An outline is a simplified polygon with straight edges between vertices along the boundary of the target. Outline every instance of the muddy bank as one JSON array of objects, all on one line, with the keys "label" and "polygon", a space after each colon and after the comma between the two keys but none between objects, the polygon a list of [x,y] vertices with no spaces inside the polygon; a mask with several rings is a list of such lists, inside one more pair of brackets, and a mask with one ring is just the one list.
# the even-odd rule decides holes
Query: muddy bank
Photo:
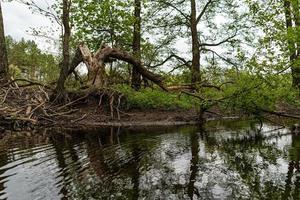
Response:
[{"label": "muddy bank", "polygon": [[87,108],[83,108],[75,114],[67,118],[57,119],[55,123],[50,124],[46,121],[42,121],[40,124],[43,126],[62,126],[68,128],[80,127],[84,127],[115,126],[173,126],[182,125],[195,124],[199,123],[198,115],[197,111],[193,110],[185,111],[171,111],[153,110],[141,111],[135,110],[123,112],[120,115],[120,119],[114,118],[111,117],[108,112],[103,111],[99,112],[91,107],[89,111]]},{"label": "muddy bank", "polygon": [[[18,85],[9,85],[0,89],[0,130],[21,130],[32,129],[40,127],[60,127],[71,128],[82,127],[105,126],[166,126],[192,124],[196,124],[200,122],[199,118],[199,114],[196,109],[188,110],[151,110],[147,109],[139,110],[134,110],[126,108],[126,99],[123,94],[113,90],[107,89],[91,89],[78,92],[68,92],[66,95],[67,101],[63,103],[59,102],[53,102],[50,97],[52,90],[41,86],[26,87],[22,87]],[[208,119],[217,118],[221,117],[217,114],[207,113],[204,117]]]},{"label": "muddy bank", "polygon": [[[0,130],[10,129],[14,130],[18,130],[53,127],[70,128],[72,129],[77,128],[104,127],[110,126],[111,127],[139,127],[162,126],[169,126],[192,125],[202,123],[199,119],[199,113],[195,110],[179,110],[175,111],[155,110],[130,110],[124,111],[120,110],[120,114],[119,118],[115,117],[111,117],[109,110],[103,110],[94,105],[81,105],[70,108],[71,111],[76,110],[75,112],[50,118],[41,118],[34,123],[30,121],[18,121],[11,119],[6,119],[4,120],[0,118]],[[240,117],[238,115],[233,117],[214,114],[204,114],[204,120],[207,121],[223,119],[235,119]]]},{"label": "muddy bank", "polygon": [[[35,87],[24,87],[11,86],[0,89],[0,132],[6,130],[25,130],[46,127],[79,128],[106,126],[125,126],[130,127],[145,126],[171,126],[195,124],[204,122],[199,119],[199,114],[196,109],[188,110],[151,110],[147,109],[139,110],[126,109],[126,100],[121,93],[107,89],[97,89],[78,92],[68,92],[68,101],[64,103],[55,103],[50,100],[51,90],[41,86]],[[218,108],[212,108],[203,115],[205,121],[221,119],[245,117],[243,114],[230,112],[226,113]],[[295,109],[287,110],[288,106],[281,106],[278,110],[284,108],[283,112],[292,113],[291,110],[298,114],[300,113],[299,109]]]}]

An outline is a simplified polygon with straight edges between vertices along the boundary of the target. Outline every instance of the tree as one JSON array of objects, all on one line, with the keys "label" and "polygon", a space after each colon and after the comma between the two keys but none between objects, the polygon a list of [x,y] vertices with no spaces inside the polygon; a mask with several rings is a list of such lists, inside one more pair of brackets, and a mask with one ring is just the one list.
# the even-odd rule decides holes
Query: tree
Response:
[{"label": "tree", "polygon": [[64,84],[68,77],[76,68],[82,61],[87,65],[89,73],[88,76],[88,86],[92,87],[101,88],[105,87],[107,82],[107,78],[105,70],[105,63],[110,62],[113,60],[118,60],[126,62],[130,64],[144,77],[152,81],[161,87],[162,89],[168,91],[164,84],[161,76],[155,74],[149,71],[143,67],[141,61],[136,59],[134,56],[125,51],[115,48],[110,47],[104,44],[93,54],[86,45],[82,43],[78,47],[69,67],[68,69],[61,70],[60,77],[57,83],[57,87],[61,86],[62,90],[56,90],[57,94],[56,95],[57,100],[61,101],[61,100],[65,101]]},{"label": "tree", "polygon": [[6,39],[8,58],[8,62],[11,74],[15,78],[24,78],[32,80],[37,80],[41,82],[47,83],[52,82],[57,79],[59,73],[58,68],[58,58],[50,54],[45,53],[40,50],[37,45],[34,41],[22,39],[19,41],[14,40],[9,36],[7,36]]},{"label": "tree", "polygon": [[64,84],[66,79],[69,74],[74,72],[74,70],[70,71],[70,64],[71,66],[70,59],[70,47],[71,27],[70,22],[71,0],[63,0],[62,5],[62,22],[63,26],[62,45],[62,50],[63,58],[60,75],[55,89],[55,93],[59,96],[64,96],[64,91],[65,87]]},{"label": "tree", "polygon": [[62,45],[63,53],[63,57],[62,68],[68,68],[70,64],[70,43],[71,31],[70,18],[71,0],[63,0],[62,16],[63,30],[64,28],[63,35]]},{"label": "tree", "polygon": [[265,55],[263,56],[256,56],[256,61],[259,65],[259,70],[268,71],[269,74],[275,73],[279,74],[286,73],[287,70],[291,69],[291,81],[294,88],[300,88],[300,38],[299,29],[300,31],[299,2],[296,0],[278,0],[274,1],[268,0],[270,1],[247,1],[249,8],[253,15],[249,15],[249,19],[256,26],[257,32],[262,34],[257,34],[258,42],[255,44],[257,49],[256,51],[257,55]]},{"label": "tree", "polygon": [[[135,18],[133,36],[133,54],[136,58],[140,60],[141,58],[141,0],[134,0],[134,16]],[[136,89],[134,90],[139,90],[141,86],[141,76],[136,69],[137,68],[133,68],[132,71],[132,75],[131,82],[132,88]]]},{"label": "tree", "polygon": [[0,80],[4,80],[6,79],[8,75],[7,76],[8,70],[8,65],[7,52],[5,39],[4,28],[2,12],[1,1],[0,4]]},{"label": "tree", "polygon": [[134,16],[130,13],[132,13],[132,3],[128,0],[123,1],[119,1],[104,0],[100,2],[96,0],[87,1],[83,0],[72,0],[73,6],[77,8],[72,11],[71,20],[75,27],[73,36],[74,36],[74,43],[85,42],[89,46],[92,51],[96,51],[102,43],[104,43],[121,48],[128,51],[132,49],[132,29],[134,21]]},{"label": "tree", "polygon": [[[283,4],[284,8],[286,24],[286,26],[288,37],[287,41],[290,54],[291,69],[293,81],[293,86],[300,89],[300,59],[299,61],[300,55],[300,40],[299,36],[300,36],[298,32],[300,28],[300,18],[299,1],[291,0],[284,0]],[[295,37],[291,37],[288,35],[294,35]],[[296,37],[296,39],[292,39]]]},{"label": "tree", "polygon": [[[204,3],[197,4],[197,1],[193,0],[179,0],[171,1],[155,0],[155,9],[152,9],[155,16],[157,16],[154,24],[150,28],[162,29],[163,30],[162,34],[174,41],[180,39],[184,39],[188,38],[191,52],[191,60],[186,60],[181,56],[170,54],[166,59],[171,59],[175,58],[181,61],[184,65],[188,67],[191,73],[190,80],[193,87],[199,86],[201,82],[201,72],[200,74],[201,65],[200,61],[209,57],[204,54],[211,54],[230,64],[231,65],[230,59],[225,58],[215,51],[215,47],[220,46],[225,47],[225,45],[229,46],[233,46],[237,45],[237,30],[242,31],[239,21],[242,21],[242,16],[238,13],[236,9],[239,2],[232,0],[217,1],[213,0],[209,0]],[[216,21],[216,16],[222,16],[226,18],[223,24]]]}]

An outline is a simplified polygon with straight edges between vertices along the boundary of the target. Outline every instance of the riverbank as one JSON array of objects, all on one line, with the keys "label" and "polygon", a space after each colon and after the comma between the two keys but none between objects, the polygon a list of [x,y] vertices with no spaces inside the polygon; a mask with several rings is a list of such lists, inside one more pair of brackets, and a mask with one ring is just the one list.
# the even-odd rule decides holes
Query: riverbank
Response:
[{"label": "riverbank", "polygon": [[[0,130],[23,130],[47,127],[80,128],[90,127],[111,126],[123,126],[127,127],[148,126],[171,126],[197,124],[201,122],[197,108],[199,105],[190,106],[194,104],[189,101],[178,102],[174,105],[183,105],[187,102],[189,103],[188,108],[169,108],[168,105],[173,105],[172,100],[176,99],[178,101],[177,97],[167,92],[163,97],[162,94],[154,93],[161,96],[156,99],[156,105],[161,103],[165,107],[153,109],[139,105],[139,109],[128,108],[128,99],[124,98],[124,94],[114,90],[103,89],[101,90],[89,90],[78,92],[69,92],[67,95],[67,101],[63,103],[55,103],[49,98],[52,90],[41,86],[23,87],[13,84],[8,85],[0,90]],[[228,119],[246,117],[241,113],[235,113],[231,111],[225,112],[217,107],[215,107],[206,112],[203,117],[207,121],[221,119]],[[280,105],[277,109],[284,113],[289,113],[293,116],[299,116],[300,113],[299,109],[293,108],[286,105]],[[156,97],[151,94],[138,100],[147,100]],[[266,113],[270,115],[273,113]]]},{"label": "riverbank", "polygon": [[[168,107],[168,105],[181,105],[186,102],[178,102],[175,95],[165,94],[169,98],[167,102],[161,103],[165,106],[161,108],[152,109],[148,107],[142,108],[140,104],[138,109],[128,108],[128,101],[123,93],[114,90],[106,89],[93,89],[77,92],[67,92],[65,102],[56,102],[51,99],[52,90],[41,86],[22,86],[12,83],[0,89],[0,129],[4,130],[7,129],[16,130],[33,129],[39,127],[60,127],[73,128],[82,127],[105,126],[169,126],[176,125],[195,124],[199,123],[199,114],[197,110],[198,105],[194,105],[193,108],[180,108]],[[219,118],[224,117],[217,114],[205,114],[205,118]],[[160,96],[161,101],[165,101],[164,96]],[[158,104],[160,100],[159,98],[156,103]],[[144,99],[152,99],[148,97]]]}]

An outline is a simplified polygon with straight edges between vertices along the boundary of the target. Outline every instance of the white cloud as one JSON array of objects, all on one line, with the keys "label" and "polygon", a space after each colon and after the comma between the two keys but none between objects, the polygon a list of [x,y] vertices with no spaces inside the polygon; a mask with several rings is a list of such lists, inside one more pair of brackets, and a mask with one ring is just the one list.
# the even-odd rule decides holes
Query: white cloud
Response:
[{"label": "white cloud", "polygon": [[[53,51],[57,51],[57,48],[53,46],[54,44],[46,43],[45,39],[33,36],[27,32],[32,28],[37,28],[42,27],[46,31],[54,26],[48,18],[39,14],[33,13],[26,5],[13,1],[14,2],[2,3],[2,8],[4,23],[5,34],[13,37],[14,39],[19,40],[23,38],[36,41],[39,47],[45,50],[53,52]],[[39,0],[35,2],[45,8],[45,2],[47,2],[43,0]],[[51,33],[51,37],[59,38],[58,33]]]}]

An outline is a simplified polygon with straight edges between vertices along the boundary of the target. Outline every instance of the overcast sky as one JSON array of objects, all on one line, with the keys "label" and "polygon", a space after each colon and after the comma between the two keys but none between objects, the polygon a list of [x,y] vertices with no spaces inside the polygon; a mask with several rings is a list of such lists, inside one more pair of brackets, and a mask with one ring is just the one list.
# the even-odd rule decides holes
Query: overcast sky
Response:
[{"label": "overcast sky", "polygon": [[[19,40],[23,38],[34,40],[36,41],[40,48],[49,51],[54,52],[53,45],[45,44],[45,39],[40,38],[32,36],[28,31],[30,32],[30,28],[37,28],[41,27],[45,30],[53,25],[50,20],[43,16],[38,14],[32,13],[26,5],[14,1],[12,2],[8,2],[2,3],[2,9],[4,22],[5,34],[13,37],[14,39]],[[45,4],[45,0],[36,0],[37,3],[42,6],[46,6]],[[55,33],[51,36],[58,37],[57,33]],[[52,2],[50,1],[48,0],[48,2]]]},{"label": "overcast sky", "polygon": [[[49,52],[47,53],[59,54],[58,45],[53,42],[51,43],[44,38],[36,37],[32,36],[30,33],[31,28],[41,28],[46,32],[52,37],[59,39],[59,32],[54,32],[50,31],[51,27],[59,26],[56,24],[52,24],[50,20],[46,17],[36,13],[34,13],[25,5],[15,1],[2,3],[2,7],[3,15],[4,22],[5,34],[12,36],[15,40],[19,40],[24,37],[27,40],[34,40],[42,50]],[[180,39],[176,42],[175,48],[178,49],[182,56],[187,59],[191,56],[188,52],[190,45],[186,44],[186,40]],[[43,8],[47,8],[49,4],[56,2],[58,0],[35,0],[34,2],[38,5]],[[216,23],[221,23],[225,21],[225,20],[222,16],[216,17]],[[219,52],[219,53],[224,52],[227,48],[218,47],[213,48]],[[221,39],[225,36],[221,36],[219,40],[223,40]]]}]

